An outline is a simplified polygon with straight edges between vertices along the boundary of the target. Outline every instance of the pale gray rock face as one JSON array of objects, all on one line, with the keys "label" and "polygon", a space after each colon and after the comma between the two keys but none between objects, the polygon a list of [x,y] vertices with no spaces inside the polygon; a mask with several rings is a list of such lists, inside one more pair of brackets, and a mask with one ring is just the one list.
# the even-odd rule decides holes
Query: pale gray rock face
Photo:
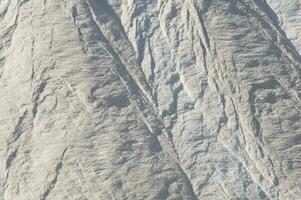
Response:
[{"label": "pale gray rock face", "polygon": [[301,1],[299,0],[291,0],[287,1],[275,0],[267,0],[270,11],[269,11],[273,17],[274,21],[284,32],[288,39],[292,42],[299,54],[300,56],[301,52],[301,22],[300,24],[301,18]]},{"label": "pale gray rock face", "polygon": [[209,199],[246,199],[301,200],[301,4],[299,0],[92,0],[0,0],[0,200],[69,200],[148,199]]}]

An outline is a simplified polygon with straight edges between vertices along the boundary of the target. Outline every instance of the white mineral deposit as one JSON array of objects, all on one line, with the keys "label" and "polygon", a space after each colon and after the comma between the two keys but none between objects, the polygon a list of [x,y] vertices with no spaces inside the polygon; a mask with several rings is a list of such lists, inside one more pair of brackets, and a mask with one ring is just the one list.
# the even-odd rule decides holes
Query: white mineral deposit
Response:
[{"label": "white mineral deposit", "polygon": [[0,200],[301,200],[301,0],[0,0]]}]

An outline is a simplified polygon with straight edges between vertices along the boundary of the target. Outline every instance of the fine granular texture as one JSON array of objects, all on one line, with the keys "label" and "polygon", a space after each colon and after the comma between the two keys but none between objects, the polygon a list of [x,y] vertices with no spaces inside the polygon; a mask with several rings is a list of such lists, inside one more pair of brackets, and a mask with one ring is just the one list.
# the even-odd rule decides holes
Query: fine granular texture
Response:
[{"label": "fine granular texture", "polygon": [[301,200],[301,0],[0,0],[0,200],[197,200]]}]

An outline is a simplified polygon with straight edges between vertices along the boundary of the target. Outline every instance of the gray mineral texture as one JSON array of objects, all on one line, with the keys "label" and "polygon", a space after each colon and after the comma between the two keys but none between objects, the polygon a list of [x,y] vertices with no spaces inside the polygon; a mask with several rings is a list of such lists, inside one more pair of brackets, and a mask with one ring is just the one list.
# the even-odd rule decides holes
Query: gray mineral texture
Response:
[{"label": "gray mineral texture", "polygon": [[198,200],[301,200],[301,0],[0,0],[0,200]]}]

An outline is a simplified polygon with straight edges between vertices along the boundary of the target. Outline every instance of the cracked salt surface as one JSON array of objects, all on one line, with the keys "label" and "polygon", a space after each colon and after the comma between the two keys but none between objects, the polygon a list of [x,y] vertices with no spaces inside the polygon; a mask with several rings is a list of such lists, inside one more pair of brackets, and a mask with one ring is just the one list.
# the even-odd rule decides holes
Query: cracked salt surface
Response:
[{"label": "cracked salt surface", "polygon": [[299,1],[261,0],[222,1],[212,0],[72,0],[68,1],[20,0],[0,0],[0,133],[0,200],[39,199],[43,200],[60,199],[208,199],[291,199],[301,199],[301,55],[301,6]]}]

